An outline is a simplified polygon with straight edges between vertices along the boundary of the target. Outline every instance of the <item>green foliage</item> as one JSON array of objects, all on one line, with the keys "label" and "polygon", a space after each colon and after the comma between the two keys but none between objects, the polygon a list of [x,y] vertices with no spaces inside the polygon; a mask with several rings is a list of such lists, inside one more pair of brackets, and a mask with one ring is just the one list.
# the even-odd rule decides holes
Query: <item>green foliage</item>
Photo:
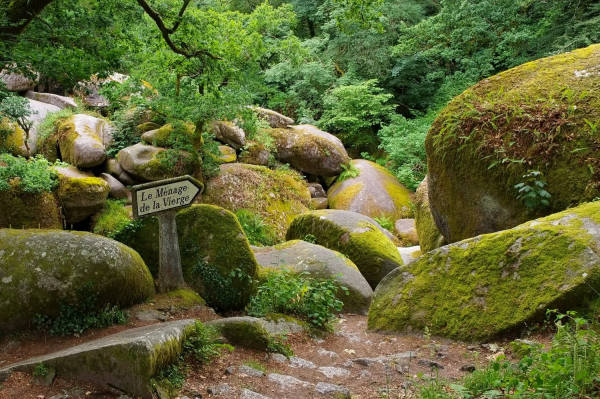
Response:
[{"label": "green foliage", "polygon": [[48,113],[41,123],[37,130],[37,139],[38,143],[42,143],[48,137],[57,132],[58,128],[65,120],[74,115],[74,112],[72,108],[66,108],[56,112],[52,112]]},{"label": "green foliage", "polygon": [[[594,328],[586,320],[576,316],[574,312],[558,313],[556,319],[557,332],[550,348],[546,350],[537,346],[531,347],[529,355],[524,356],[518,364],[512,364],[502,357],[493,362],[484,369],[476,371],[465,379],[462,384],[449,386],[465,398],[499,396],[510,392],[510,397],[519,398],[546,397],[551,398],[596,397],[600,392],[600,380],[598,376],[600,369],[600,340]],[[551,314],[557,311],[547,311]]]},{"label": "green foliage", "polygon": [[359,153],[364,150],[375,150],[379,144],[376,133],[380,125],[385,122],[389,115],[394,109],[393,105],[385,104],[394,96],[383,93],[383,89],[376,86],[378,80],[368,80],[357,84],[337,87],[323,97],[324,112],[319,122],[319,127],[339,135],[346,147],[356,149]]},{"label": "green foliage", "polygon": [[36,377],[45,377],[49,372],[50,371],[47,365],[43,363],[38,363],[35,368],[33,372],[33,376]]},{"label": "green foliage", "polygon": [[357,177],[360,175],[360,170],[351,162],[347,164],[341,164],[341,166],[343,170],[336,180],[337,182],[341,182],[345,180]]},{"label": "green foliage", "polygon": [[185,371],[181,364],[173,364],[166,367],[159,372],[155,377],[151,379],[150,384],[154,387],[158,386],[165,390],[169,397],[175,396],[176,393],[182,388],[185,383]]},{"label": "green foliage", "polygon": [[21,157],[16,157],[6,154],[0,154],[0,190],[6,190],[10,189],[9,181],[16,178],[19,178],[19,189],[24,192],[31,193],[51,192],[58,184],[58,173],[50,167],[53,165],[40,155],[28,160]]},{"label": "green foliage", "polygon": [[528,173],[522,176],[522,181],[514,186],[518,193],[518,198],[522,200],[525,206],[529,209],[536,209],[549,206],[550,204],[548,200],[551,196],[544,188],[547,184],[543,179],[543,173],[538,171],[529,170]]},{"label": "green foliage", "polygon": [[49,330],[52,335],[59,335],[63,336],[73,334],[80,334],[84,331],[90,328],[105,328],[115,324],[126,324],[129,316],[126,312],[122,311],[116,306],[111,306],[107,305],[99,310],[96,304],[98,295],[93,292],[93,284],[90,282],[76,290],[75,299],[72,303],[61,302],[59,315],[54,320],[46,315],[37,314],[34,319],[34,324],[38,329]]},{"label": "green foliage", "polygon": [[269,343],[267,347],[267,352],[274,353],[279,353],[289,358],[295,355],[290,345],[290,344],[284,342],[288,337],[284,334],[276,336],[269,336]]},{"label": "green foliage", "polygon": [[239,209],[235,214],[243,229],[251,245],[260,246],[271,246],[277,243],[277,238],[274,230],[270,225],[265,224],[261,216],[245,209]]},{"label": "green foliage", "polygon": [[394,230],[394,222],[391,218],[384,215],[380,216],[382,217],[377,218],[373,218],[381,227],[391,232],[395,231]]},{"label": "green foliage", "polygon": [[190,357],[201,364],[209,364],[214,358],[218,357],[223,349],[233,351],[233,347],[231,345],[223,344],[218,330],[214,327],[205,325],[199,321],[196,321],[191,332],[190,332],[183,345],[184,353],[184,357]]},{"label": "green foliage", "polygon": [[[27,140],[29,137],[29,132],[33,124],[32,120],[30,118],[32,112],[29,106],[29,103],[27,99],[16,95],[12,93],[7,93],[0,90],[0,120],[2,116],[6,118],[11,122],[16,122],[21,129],[25,132]],[[5,132],[0,129],[0,138],[6,138]],[[34,111],[33,113],[38,113]]]},{"label": "green foliage", "polygon": [[131,222],[129,211],[125,206],[126,204],[126,200],[120,200],[108,199],[105,203],[102,211],[94,224],[93,233],[105,236],[113,239],[119,235],[122,229],[129,225]]},{"label": "green foliage", "polygon": [[240,269],[233,270],[229,276],[225,277],[220,274],[217,268],[207,263],[202,259],[199,259],[193,269],[193,273],[201,280],[205,287],[210,287],[203,296],[209,305],[215,307],[218,303],[224,308],[234,308],[240,301],[241,293],[234,289],[234,280],[239,278],[242,279],[250,277],[242,273]]},{"label": "green foliage", "polygon": [[303,241],[314,244],[316,244],[317,239],[316,238],[313,234],[306,234],[303,239]]},{"label": "green foliage", "polygon": [[268,273],[265,280],[258,288],[257,294],[251,300],[247,308],[249,315],[261,317],[269,313],[280,313],[289,314],[305,318],[315,327],[327,329],[335,317],[335,312],[340,312],[344,304],[334,296],[339,288],[348,293],[347,287],[339,287],[333,279],[318,280],[310,277],[308,273],[302,273],[296,276],[285,270]]},{"label": "green foliage", "polygon": [[201,149],[202,157],[202,174],[205,179],[209,179],[218,175],[220,171],[219,165],[218,158],[221,154],[219,150],[219,143],[215,140],[214,135],[205,132],[203,135],[204,144]]}]

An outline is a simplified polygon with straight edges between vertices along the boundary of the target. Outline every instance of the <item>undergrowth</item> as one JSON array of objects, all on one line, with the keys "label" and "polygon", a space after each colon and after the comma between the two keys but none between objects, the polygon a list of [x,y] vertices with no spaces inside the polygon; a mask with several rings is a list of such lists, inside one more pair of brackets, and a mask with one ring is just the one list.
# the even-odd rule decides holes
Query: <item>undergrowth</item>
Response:
[{"label": "undergrowth", "polygon": [[[15,178],[19,180],[18,186],[21,191],[28,193],[32,193],[51,192],[58,184],[58,173],[50,167],[54,166],[41,155],[38,155],[28,160],[22,157],[17,157],[7,154],[0,154],[0,190],[7,190],[11,188],[9,181]],[[62,163],[54,163],[55,166],[62,166]]]},{"label": "undergrowth", "polygon": [[271,246],[277,243],[277,239],[275,231],[272,226],[265,224],[261,216],[245,209],[239,209],[235,214],[239,222],[251,245],[260,246]]}]

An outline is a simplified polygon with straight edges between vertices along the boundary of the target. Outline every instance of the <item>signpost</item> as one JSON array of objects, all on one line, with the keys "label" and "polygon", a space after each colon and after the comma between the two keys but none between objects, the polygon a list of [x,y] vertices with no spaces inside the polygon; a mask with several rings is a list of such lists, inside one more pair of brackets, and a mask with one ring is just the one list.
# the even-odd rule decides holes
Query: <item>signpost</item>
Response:
[{"label": "signpost", "polygon": [[159,222],[159,273],[157,283],[158,292],[166,292],[176,289],[182,288],[184,284],[176,225],[176,210],[182,208],[190,206],[198,194],[202,192],[204,187],[202,183],[187,175],[185,176],[138,185],[132,187],[133,215],[135,219],[150,216],[158,216]]}]

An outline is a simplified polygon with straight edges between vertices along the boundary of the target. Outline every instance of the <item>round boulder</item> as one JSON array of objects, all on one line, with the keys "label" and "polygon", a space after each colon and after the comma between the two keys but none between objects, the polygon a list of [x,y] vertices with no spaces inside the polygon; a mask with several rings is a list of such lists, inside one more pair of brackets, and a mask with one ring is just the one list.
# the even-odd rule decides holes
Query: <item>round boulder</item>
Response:
[{"label": "round boulder", "polygon": [[480,236],[434,250],[422,256],[406,269],[396,269],[383,279],[375,291],[367,322],[370,329],[386,332],[415,332],[427,327],[432,335],[446,337],[462,341],[481,342],[508,335],[517,336],[528,327],[544,321],[547,309],[557,309],[562,313],[589,304],[600,289],[600,257],[597,252],[600,240],[600,202],[586,204],[500,232]]},{"label": "round boulder", "polygon": [[294,125],[294,120],[272,110],[267,109],[259,107],[248,107],[254,111],[259,118],[264,120],[268,123],[271,128],[285,128],[289,125]]},{"label": "round boulder", "polygon": [[385,168],[373,162],[360,159],[351,162],[359,172],[359,175],[336,183],[328,189],[327,194],[329,201],[329,207],[333,209],[350,210],[374,218],[385,217],[394,220],[411,217],[413,213],[410,205],[411,201],[410,191],[403,185]]},{"label": "round boulder", "polygon": [[80,171],[73,166],[55,168],[59,176],[59,185],[57,191],[58,200],[63,208],[67,224],[74,224],[84,220],[102,207],[108,196],[110,191],[110,185],[101,178],[95,177],[91,174]]},{"label": "round boulder", "polygon": [[55,318],[61,309],[60,304],[77,301],[76,292],[80,288],[92,283],[92,293],[97,295],[96,305],[100,308],[109,305],[125,307],[142,302],[154,294],[153,280],[143,261],[136,252],[122,244],[106,238],[83,232],[67,232],[52,230],[23,230],[1,229],[0,237],[0,331],[14,331],[30,327],[34,316],[38,314]]},{"label": "round boulder", "polygon": [[301,179],[292,174],[279,172],[260,166],[235,163],[220,165],[220,174],[206,183],[203,199],[205,203],[217,205],[234,212],[245,209],[261,216],[266,224],[273,226],[278,238],[283,238],[287,229],[292,221],[296,216],[308,211],[310,203],[310,194],[305,182]]},{"label": "round boulder", "polygon": [[289,128],[273,129],[268,132],[275,139],[276,155],[276,159],[284,163],[287,163],[294,168],[306,173],[319,176],[336,176],[344,171],[342,165],[346,165],[351,161],[342,143],[338,138],[311,125],[300,125],[298,126],[290,126]]},{"label": "round boulder", "polygon": [[[600,44],[527,63],[481,81],[450,102],[436,119],[427,135],[426,145],[430,207],[437,226],[446,239],[451,243],[479,235],[504,230],[537,217],[560,211],[600,196],[600,148],[597,144],[600,134],[597,123],[600,119],[600,97],[594,94],[600,85]],[[519,189],[522,182],[534,195],[519,199]],[[544,203],[545,197],[540,186],[550,195],[549,204]],[[543,172],[540,176],[528,175],[530,171]]]},{"label": "round boulder", "polygon": [[404,264],[396,246],[385,233],[387,231],[382,228],[372,219],[354,212],[339,210],[317,210],[298,216],[291,224],[286,236],[287,241],[297,239],[310,241],[343,254],[353,262],[370,285],[374,290],[377,285],[388,273]]},{"label": "round boulder", "polygon": [[373,291],[354,263],[338,252],[300,240],[294,240],[272,247],[264,247],[254,250],[258,264],[267,271],[274,270],[286,269],[295,274],[308,272],[312,278],[325,279],[333,278],[341,286],[348,288],[348,296],[343,290],[339,289],[336,295],[338,299],[344,303],[343,311],[363,314],[367,314]]},{"label": "round boulder", "polygon": [[218,148],[221,155],[221,156],[217,158],[217,161],[221,163],[233,163],[237,161],[237,157],[235,149],[232,148],[228,146],[224,146],[220,145]]},{"label": "round boulder", "polygon": [[[178,212],[176,219],[178,236],[185,282],[205,299],[210,306],[223,310],[242,309],[256,289],[255,282],[258,265],[249,243],[235,215],[220,207],[209,205],[193,205]],[[115,238],[139,252],[153,275],[157,276],[159,265],[159,239],[158,220],[152,217],[143,219],[134,229],[124,228]]]},{"label": "round boulder", "polygon": [[180,150],[176,152],[179,159],[176,163],[171,162],[166,149],[138,143],[132,146],[122,149],[117,156],[118,161],[124,171],[136,178],[145,181],[156,181],[171,178],[188,174],[194,175],[199,164],[199,160],[197,155],[186,151]]},{"label": "round boulder", "polygon": [[233,122],[225,121],[213,121],[211,125],[211,130],[217,140],[232,147],[236,149],[241,149],[246,143],[246,138],[245,133],[240,127],[236,126]]}]

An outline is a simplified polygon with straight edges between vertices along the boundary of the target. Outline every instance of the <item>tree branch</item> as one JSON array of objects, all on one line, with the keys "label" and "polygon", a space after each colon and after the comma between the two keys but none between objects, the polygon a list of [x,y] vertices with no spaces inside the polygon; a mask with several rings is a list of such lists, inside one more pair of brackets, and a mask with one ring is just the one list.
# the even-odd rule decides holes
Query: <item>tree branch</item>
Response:
[{"label": "tree branch", "polygon": [[178,46],[171,40],[170,35],[176,31],[180,24],[181,19],[190,1],[191,0],[185,0],[183,5],[179,13],[179,19],[171,29],[167,28],[164,23],[161,16],[144,0],[137,0],[138,3],[144,10],[155,22],[169,48],[175,53],[183,56],[189,59],[192,58],[196,58],[203,55],[215,60],[221,60],[222,58],[212,54],[206,50],[202,49],[192,52],[188,52]]}]

